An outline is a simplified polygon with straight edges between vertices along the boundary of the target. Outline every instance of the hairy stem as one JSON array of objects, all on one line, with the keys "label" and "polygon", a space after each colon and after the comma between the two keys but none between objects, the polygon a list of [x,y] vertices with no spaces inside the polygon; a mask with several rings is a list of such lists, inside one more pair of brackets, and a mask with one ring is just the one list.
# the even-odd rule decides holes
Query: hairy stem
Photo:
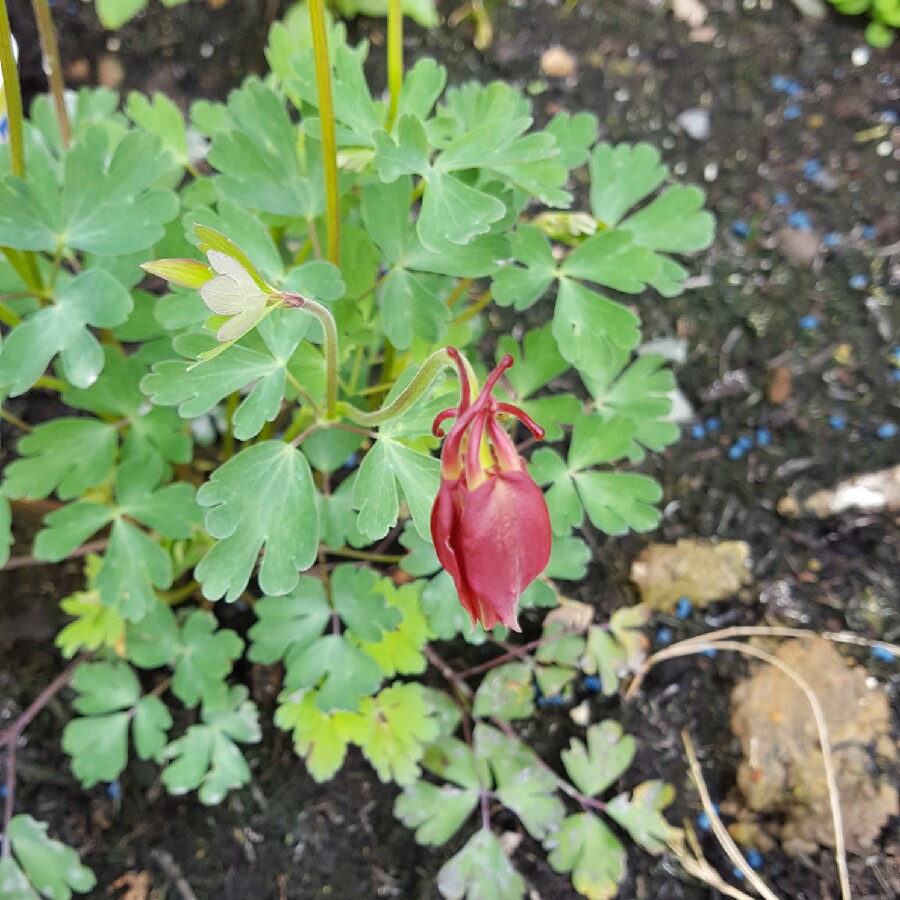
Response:
[{"label": "hairy stem", "polygon": [[315,317],[321,324],[324,336],[323,347],[325,356],[326,372],[326,405],[325,414],[327,419],[331,420],[339,417],[337,411],[338,363],[338,337],[336,323],[332,314],[327,308],[317,302],[289,292],[281,293],[283,303],[287,306],[305,310]]},{"label": "hairy stem", "polygon": [[71,132],[67,109],[65,103],[61,61],[57,43],[55,30],[49,6],[48,0],[31,0],[40,38],[43,54],[48,71],[48,80],[56,111],[63,147],[68,149],[71,139]]},{"label": "hairy stem", "polygon": [[339,190],[336,153],[335,123],[331,82],[331,70],[323,0],[310,0],[309,7],[321,129],[326,195],[327,257],[335,266],[340,264],[340,229]]},{"label": "hairy stem", "polygon": [[444,347],[428,357],[405,390],[389,404],[376,411],[366,412],[348,403],[342,404],[342,412],[349,418],[361,425],[368,427],[374,427],[400,415],[411,407],[425,392],[442,369],[456,366]]},{"label": "hairy stem", "polygon": [[399,105],[399,100],[403,79],[403,23],[402,0],[389,0],[387,31],[387,56],[389,99],[389,111],[387,129],[389,132],[396,121]]}]

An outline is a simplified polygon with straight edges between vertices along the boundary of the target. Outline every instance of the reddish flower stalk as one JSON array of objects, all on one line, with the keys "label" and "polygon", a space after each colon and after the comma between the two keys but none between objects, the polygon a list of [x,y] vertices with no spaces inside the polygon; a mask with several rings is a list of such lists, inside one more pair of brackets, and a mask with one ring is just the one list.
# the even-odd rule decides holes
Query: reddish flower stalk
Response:
[{"label": "reddish flower stalk", "polygon": [[505,355],[474,399],[465,366],[457,350],[451,347],[446,351],[456,363],[462,388],[459,406],[440,412],[433,422],[433,434],[443,436],[442,423],[451,417],[456,419],[443,445],[440,489],[432,512],[431,529],[438,558],[455,583],[460,601],[472,619],[489,629],[500,623],[519,631],[516,608],[521,595],[549,562],[552,536],[549,516],[544,496],[527,471],[510,438],[498,420],[500,413],[517,418],[540,440],[545,431],[519,407],[497,401],[491,392],[504,372],[514,364],[511,356]]}]

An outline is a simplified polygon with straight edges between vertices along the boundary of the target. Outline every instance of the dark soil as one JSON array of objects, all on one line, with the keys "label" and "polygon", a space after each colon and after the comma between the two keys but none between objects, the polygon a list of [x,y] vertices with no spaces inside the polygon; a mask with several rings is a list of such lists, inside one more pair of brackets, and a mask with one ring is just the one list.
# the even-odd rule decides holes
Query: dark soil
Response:
[{"label": "dark soil", "polygon": [[[685,337],[689,358],[676,374],[701,423],[716,416],[721,428],[683,441],[646,465],[665,485],[665,517],[657,534],[600,540],[589,579],[574,593],[607,613],[636,599],[627,577],[632,558],[648,541],[698,537],[747,540],[752,546],[754,583],[738,598],[682,620],[662,616],[656,621],[679,638],[729,624],[790,624],[900,641],[900,537],[892,514],[847,514],[827,520],[784,520],[774,507],[789,490],[804,494],[853,474],[900,462],[899,437],[885,437],[884,423],[900,423],[896,361],[900,260],[897,182],[900,164],[900,57],[896,51],[867,50],[859,21],[830,14],[821,24],[801,19],[791,3],[712,1],[703,42],[664,5],[590,0],[569,4],[516,1],[493,8],[494,45],[483,54],[472,47],[469,25],[426,33],[411,29],[406,58],[433,53],[450,68],[452,81],[499,78],[530,90],[541,119],[561,108],[596,112],[607,140],[653,142],[679,177],[704,185],[719,223],[716,243],[690,266],[698,286],[673,301],[647,297],[640,304],[648,338]],[[152,769],[133,764],[123,777],[120,797],[78,788],[59,749],[59,734],[70,713],[63,695],[30,727],[20,751],[17,807],[51,823],[51,833],[76,846],[99,877],[94,897],[121,896],[126,873],[149,871],[155,897],[184,897],[179,871],[198,898],[437,897],[435,874],[449,853],[421,848],[390,813],[396,789],[383,786],[356,755],[330,785],[313,784],[284,734],[270,730],[249,752],[254,784],[215,809],[164,794]],[[232,1],[216,12],[198,1],[168,12],[157,5],[117,36],[106,35],[93,21],[90,6],[73,2],[55,4],[71,82],[121,78],[121,88],[164,89],[177,98],[222,97],[246,72],[262,70],[265,25],[280,4]],[[671,821],[695,820],[700,805],[688,778],[679,731],[690,727],[715,800],[733,799],[737,749],[728,728],[728,694],[747,666],[723,655],[670,662],[656,669],[632,706],[593,700],[595,717],[618,716],[642,744],[624,789],[654,776],[669,780],[679,791]],[[0,586],[0,720],[16,715],[63,666],[50,641],[56,598],[78,587],[78,565],[4,573]],[[783,898],[839,897],[832,856],[824,850],[808,859],[767,852],[762,873]],[[702,898],[721,895],[682,876],[673,861],[633,850],[621,897]],[[900,850],[895,819],[872,856],[849,860],[856,899],[897,897]],[[524,840],[514,862],[541,899],[574,897],[570,883],[551,872],[540,849]],[[566,711],[547,709],[527,725],[528,737],[542,748],[561,747],[575,731]],[[27,89],[41,87],[23,3],[12,3]],[[543,76],[539,56],[553,43],[575,57],[575,73],[564,81]],[[898,713],[900,686],[897,668],[856,655],[884,685]],[[687,108],[709,112],[709,137],[692,139],[675,122]],[[782,228],[805,213],[817,237],[808,258],[789,243],[811,239]],[[730,445],[764,428],[772,443],[731,459]],[[364,20],[353,26],[380,51],[384,23]],[[769,392],[775,371],[790,371],[792,386],[780,399]],[[722,873],[732,870],[710,839],[703,847]],[[40,406],[14,410],[34,422]]]}]

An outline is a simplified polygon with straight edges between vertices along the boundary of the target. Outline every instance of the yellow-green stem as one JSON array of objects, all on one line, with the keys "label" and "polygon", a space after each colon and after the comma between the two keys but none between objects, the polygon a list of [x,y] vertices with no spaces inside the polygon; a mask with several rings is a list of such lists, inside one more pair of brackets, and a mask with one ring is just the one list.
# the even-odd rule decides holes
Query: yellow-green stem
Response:
[{"label": "yellow-green stem", "polygon": [[18,316],[3,303],[0,303],[0,323],[8,326],[12,328],[19,324],[22,320]]},{"label": "yellow-green stem", "polygon": [[387,129],[391,130],[396,120],[399,107],[399,100],[403,79],[403,23],[402,0],[389,0],[388,13],[387,42],[388,85],[389,91],[389,111]]},{"label": "yellow-green stem", "polygon": [[323,0],[310,0],[309,7],[318,96],[326,196],[327,259],[335,265],[340,264],[340,217],[334,110],[331,86],[331,70]]},{"label": "yellow-green stem", "polygon": [[233,392],[226,397],[226,430],[223,436],[223,442],[222,455],[224,460],[230,459],[234,454],[235,444],[233,424],[235,414],[237,410],[239,399],[239,393]]},{"label": "yellow-green stem", "polygon": [[484,309],[490,302],[492,298],[490,290],[487,290],[478,297],[473,304],[464,310],[453,319],[453,324],[460,324],[472,318]]},{"label": "yellow-green stem", "polygon": [[3,90],[5,94],[8,118],[12,173],[21,178],[25,178],[25,163],[23,133],[23,111],[18,74],[12,48],[12,37],[6,5],[6,0],[0,0],[0,69],[3,79]]},{"label": "yellow-green stem", "polygon": [[47,0],[32,0],[32,4],[45,60],[48,68],[48,80],[56,111],[63,147],[68,147],[71,139],[71,131],[64,96],[64,85],[61,63],[53,21]]},{"label": "yellow-green stem", "polygon": [[24,432],[29,433],[33,430],[31,426],[19,417],[0,407],[0,418],[12,424]]}]

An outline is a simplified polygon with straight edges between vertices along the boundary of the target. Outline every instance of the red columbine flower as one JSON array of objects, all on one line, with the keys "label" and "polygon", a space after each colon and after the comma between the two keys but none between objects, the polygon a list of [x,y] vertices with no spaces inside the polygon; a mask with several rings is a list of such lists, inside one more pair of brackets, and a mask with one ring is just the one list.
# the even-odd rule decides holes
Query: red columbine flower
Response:
[{"label": "red columbine flower", "polygon": [[433,434],[442,437],[441,423],[451,417],[456,419],[443,445],[441,483],[431,517],[432,536],[439,561],[455,582],[460,601],[475,623],[480,621],[487,630],[500,623],[519,631],[515,606],[524,590],[547,566],[551,549],[551,527],[544,495],[530,477],[509,436],[497,419],[500,413],[510,414],[524,423],[538,439],[544,437],[544,430],[519,408],[499,401],[490,394],[503,372],[514,364],[511,355],[504,356],[473,402],[467,373],[457,349],[447,348],[459,370],[461,397],[458,407],[442,411],[433,422]]}]

